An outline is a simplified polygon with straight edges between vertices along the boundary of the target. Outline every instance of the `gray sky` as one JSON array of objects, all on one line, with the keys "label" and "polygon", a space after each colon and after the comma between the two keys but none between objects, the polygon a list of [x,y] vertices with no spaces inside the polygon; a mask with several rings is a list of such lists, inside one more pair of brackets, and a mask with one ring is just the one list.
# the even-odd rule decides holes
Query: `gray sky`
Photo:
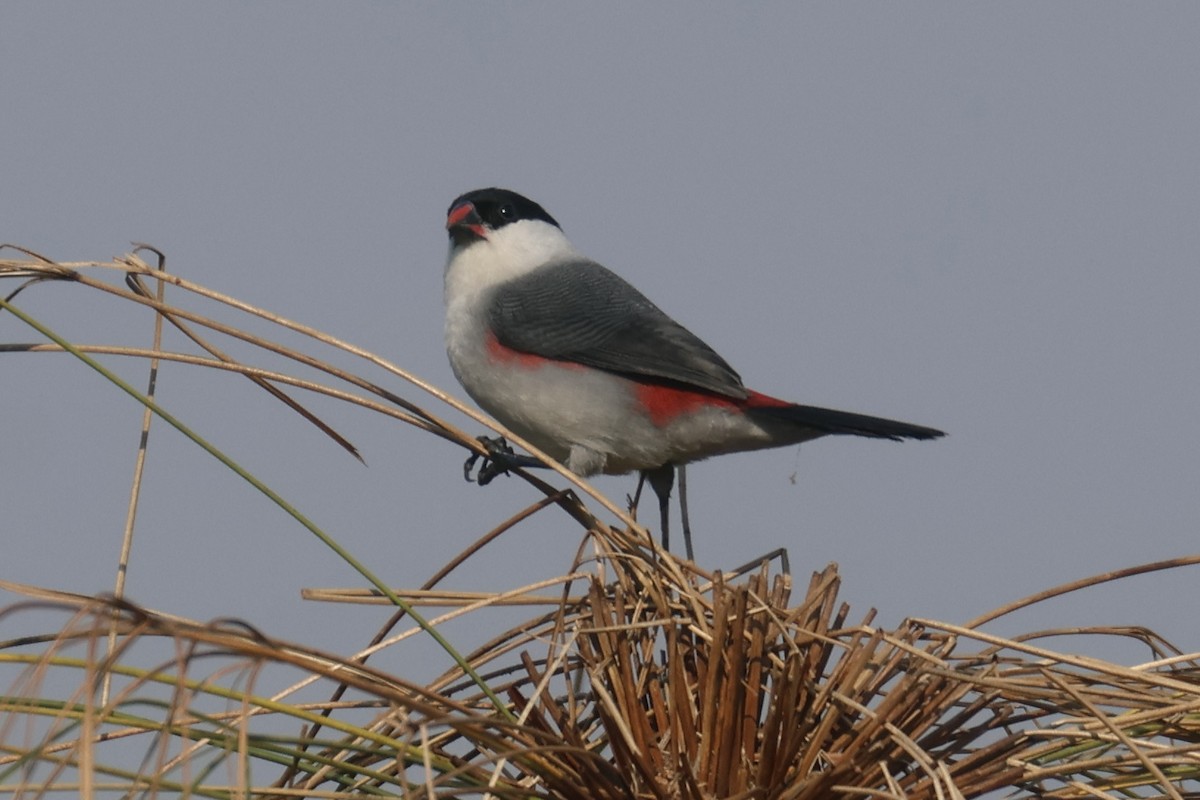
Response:
[{"label": "gray sky", "polygon": [[[702,463],[689,470],[699,561],[727,567],[784,544],[798,576],[837,560],[856,619],[874,604],[888,625],[912,614],[959,622],[1012,599],[1083,575],[1194,552],[1200,511],[1197,343],[1200,339],[1200,6],[1193,4],[624,4],[300,3],[8,2],[0,12],[0,237],[63,260],[107,259],[144,240],[166,251],[172,271],[368,347],[459,395],[441,345],[445,207],[461,191],[496,184],[541,201],[583,251],[616,270],[720,351],[754,388],[782,397],[943,427],[946,441],[899,444],[839,439]],[[414,586],[475,536],[536,498],[516,479],[480,489],[460,481],[461,451],[412,429],[326,402],[312,404],[362,448],[366,469],[243,380],[167,365],[160,379],[160,401],[282,492],[394,585]],[[301,587],[357,585],[358,578],[281,512],[173,431],[156,427],[128,590],[135,601],[198,618],[237,614],[276,634],[346,649],[363,642],[386,612],[299,604]],[[111,589],[141,409],[68,356],[0,355],[5,435],[0,457],[4,552],[0,576],[86,592]],[[999,632],[1100,623],[1147,624],[1195,648],[1196,573],[1184,571],[1121,583],[1014,619]],[[551,512],[509,535],[493,555],[502,570],[467,569],[451,586],[501,589],[565,571],[579,538],[572,524]],[[147,343],[151,320],[72,286],[43,285],[22,295],[20,306],[79,341]],[[37,340],[19,321],[0,314],[0,341]],[[616,499],[632,489],[633,478],[602,478],[597,485]],[[143,365],[111,361],[141,387]]]}]

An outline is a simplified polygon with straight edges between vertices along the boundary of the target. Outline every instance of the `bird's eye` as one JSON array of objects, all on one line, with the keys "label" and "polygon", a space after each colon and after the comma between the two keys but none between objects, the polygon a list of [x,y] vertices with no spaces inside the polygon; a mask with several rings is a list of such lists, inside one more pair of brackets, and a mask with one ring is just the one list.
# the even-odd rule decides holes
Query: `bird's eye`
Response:
[{"label": "bird's eye", "polygon": [[498,208],[498,213],[501,218],[507,221],[515,220],[516,214],[516,208],[510,203],[505,203]]}]

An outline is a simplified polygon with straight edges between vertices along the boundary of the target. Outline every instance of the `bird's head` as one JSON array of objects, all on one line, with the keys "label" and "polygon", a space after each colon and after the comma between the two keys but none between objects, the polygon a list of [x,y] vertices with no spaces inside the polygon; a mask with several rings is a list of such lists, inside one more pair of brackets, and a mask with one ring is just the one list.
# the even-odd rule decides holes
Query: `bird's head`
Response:
[{"label": "bird's head", "polygon": [[555,219],[537,203],[515,192],[499,188],[486,188],[465,193],[452,202],[447,213],[446,226],[450,241],[449,263],[464,259],[486,265],[490,278],[511,277],[550,263],[567,260],[578,256]]},{"label": "bird's head", "polygon": [[509,226],[524,222],[542,222],[562,231],[556,220],[537,203],[513,191],[497,188],[486,188],[465,193],[454,200],[448,209],[446,227],[453,244],[458,247],[468,246],[476,241],[490,239],[496,234]]}]

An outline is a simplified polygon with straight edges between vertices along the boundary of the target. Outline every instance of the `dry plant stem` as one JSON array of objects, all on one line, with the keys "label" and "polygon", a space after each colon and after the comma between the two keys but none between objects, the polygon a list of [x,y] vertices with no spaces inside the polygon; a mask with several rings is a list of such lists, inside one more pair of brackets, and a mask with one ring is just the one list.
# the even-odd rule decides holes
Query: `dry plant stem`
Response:
[{"label": "dry plant stem", "polygon": [[[564,492],[557,492],[541,499],[499,525],[484,535],[441,568],[422,585],[421,590],[430,590],[466,560],[515,525],[551,504],[559,502],[563,499]],[[406,614],[406,610],[400,607],[374,636],[364,652],[356,655],[353,660],[357,663],[364,663]],[[330,698],[330,704],[335,703],[342,698],[349,686],[341,682],[335,689]],[[314,740],[321,730],[319,723],[304,734],[307,739]],[[291,776],[286,773],[280,779],[277,785],[284,785]]]},{"label": "dry plant stem", "polygon": [[[75,277],[75,282],[151,308],[170,317],[178,325],[178,319],[188,320],[214,331],[231,337],[326,373],[385,398],[413,414],[427,418],[430,422],[445,427],[449,426],[420,407],[366,380],[306,354],[196,313],[161,303],[143,293],[126,291],[103,281],[99,281],[84,275]],[[248,313],[356,355],[362,356],[369,354],[304,326],[289,324],[283,319],[212,292],[200,291],[198,286],[171,275],[136,271],[129,274],[140,275],[147,274],[219,302],[224,302]],[[397,367],[396,374],[406,377]],[[372,362],[382,366],[372,357]]]},{"label": "dry plant stem", "polygon": [[[408,382],[525,449],[595,500],[625,524],[649,536],[631,517],[583,480],[512,432],[420,378],[367,351],[324,333],[171,274],[154,272],[134,254],[112,264],[96,262],[55,264],[53,268],[59,275],[63,269],[73,270],[84,267],[95,267],[136,273],[167,282],[198,295],[255,316],[361,358]],[[151,299],[120,290],[102,281],[97,281],[77,272],[71,272],[73,280],[151,307],[158,307]],[[400,402],[410,412],[420,415],[428,414],[424,410],[399,397],[392,402]],[[204,324],[179,308],[164,309],[181,317]],[[294,357],[293,351],[281,351],[281,356]],[[45,265],[23,264],[27,269]],[[213,330],[221,330],[223,326],[213,323]],[[437,424],[445,425],[440,420],[430,419]],[[233,331],[221,331],[234,335]]]},{"label": "dry plant stem", "polygon": [[[231,372],[293,386],[357,405],[402,421],[485,456],[488,451],[474,438],[448,424],[431,422],[425,417],[416,417],[395,409],[391,406],[321,384],[282,373],[234,362],[223,362],[215,359],[187,354],[108,345],[74,345],[75,349],[83,353],[157,359]],[[513,474],[519,474],[549,497],[585,528],[600,524],[573,495],[569,490],[558,489],[517,468]],[[45,352],[68,353],[67,349],[57,344],[0,344],[0,352]]]},{"label": "dry plant stem", "polygon": [[[127,347],[92,345],[76,345],[75,349],[83,353],[153,358],[237,373],[252,377],[290,385],[354,404],[387,415],[434,434],[450,442],[468,447],[483,455],[487,454],[486,449],[475,439],[451,426],[432,423],[425,417],[415,417],[387,405],[340,390],[285,374],[234,362],[228,362],[187,354]],[[566,490],[557,489],[520,470],[513,470],[543,492],[587,529],[600,523]],[[65,348],[57,344],[0,345],[0,352],[68,352]]]},{"label": "dry plant stem", "polygon": [[[266,639],[259,634],[241,629],[220,629],[189,623],[163,626],[156,618],[144,617],[140,623],[130,625],[128,619],[124,620],[123,630],[129,644],[141,636],[171,636],[185,644],[185,652],[180,654],[184,662],[191,660],[202,645],[230,648],[257,663],[272,661],[292,664],[303,669],[327,673],[333,669],[346,673],[355,687],[383,698],[390,696],[392,702],[398,702],[438,719],[447,713],[470,714],[471,710],[425,692],[421,687],[400,682],[393,677],[348,668],[344,662],[332,662],[319,654],[301,651],[281,642]],[[168,664],[147,670],[132,670],[109,663],[105,668],[138,680],[125,689],[126,696],[145,682],[157,682],[172,686],[177,694],[182,691],[192,694],[200,692],[244,703],[249,700],[259,712],[286,713],[301,720],[320,719],[316,715],[297,706],[287,706],[263,697],[224,689],[209,679],[203,681],[172,679]],[[365,734],[361,729],[337,720],[326,723],[344,733]],[[403,748],[397,740],[380,734],[369,734],[381,746]],[[100,716],[110,716],[127,697],[119,697],[100,709]],[[103,613],[121,609],[116,604],[106,608],[89,600],[87,606]],[[78,636],[94,641],[94,633],[80,632]],[[86,681],[80,691],[86,690]]]},{"label": "dry plant stem", "polygon": [[[528,585],[517,594],[506,593],[501,595],[488,591],[406,589],[395,591],[414,607],[460,608],[485,603],[494,606],[557,606],[561,600],[558,596],[531,594]],[[352,589],[310,589],[301,589],[301,599],[318,602],[325,602],[369,606],[389,605],[388,600],[375,590],[362,588]],[[552,579],[550,586],[562,580],[577,580],[586,573],[573,573]],[[359,658],[370,653],[365,648],[353,657]],[[570,602],[580,602],[583,598],[571,595]]]},{"label": "dry plant stem", "polygon": [[1118,665],[1098,659],[1062,653],[987,634],[971,628],[919,618],[912,618],[911,623],[935,630],[943,630],[963,638],[974,639],[993,646],[995,650],[1006,649],[1079,668],[1090,670],[1112,678],[1130,680],[1137,683],[1154,685],[1160,689],[1176,691],[1186,695],[1195,694],[1196,686],[1191,683]]},{"label": "dry plant stem", "polygon": [[[262,379],[254,376],[246,376],[254,383],[303,417],[361,462],[365,463],[357,449],[334,429],[277,387]],[[229,356],[195,332],[186,323],[167,312],[161,310],[156,319],[167,318],[175,328],[196,344],[221,361],[227,363],[234,363],[234,359]],[[149,293],[145,288],[139,275],[130,273],[126,277],[126,283],[140,295],[149,297]],[[159,295],[156,299],[159,304],[164,303],[161,293],[164,283],[158,282]],[[156,341],[156,349],[160,349]]]},{"label": "dry plant stem", "polygon": [[968,622],[965,627],[976,628],[1005,615],[1047,599],[1089,587],[1131,576],[1185,566],[1200,564],[1200,554],[1160,561],[1091,576],[1037,593],[997,609]]},{"label": "dry plant stem", "polygon": [[1099,720],[1108,729],[1111,734],[1125,746],[1158,781],[1158,785],[1162,786],[1174,800],[1183,800],[1182,796],[1173,787],[1159,768],[1131,738],[1102,711],[1076,690],[1051,672],[1046,671],[1046,677],[1064,691],[1070,694],[1078,703],[1089,711],[1094,719]]},{"label": "dry plant stem", "polygon": [[[154,414],[149,406],[144,406],[142,423],[131,486],[114,590],[114,597],[119,600],[124,598],[124,591],[132,545],[139,498],[144,471],[151,425]],[[153,400],[155,395],[159,363],[159,358],[150,358],[146,396]],[[161,350],[162,336],[162,315],[155,315],[152,343],[154,352]],[[101,695],[101,703],[106,705],[111,687],[111,673],[106,673]],[[110,658],[116,645],[117,633],[115,627],[109,633],[108,643]],[[164,299],[165,284],[159,282],[157,286],[156,300],[161,303]],[[165,255],[150,248],[158,257],[158,270],[165,270]]]},{"label": "dry plant stem", "polygon": [[[716,574],[705,597],[671,580],[660,559],[645,556],[623,531],[608,529],[591,533],[611,581],[589,580],[588,602],[571,601],[504,634],[469,655],[473,665],[495,665],[486,678],[512,702],[521,725],[507,726],[481,714],[477,690],[458,676],[451,686],[444,677],[421,689],[429,702],[454,698],[438,720],[418,716],[420,702],[404,702],[400,693],[377,698],[393,706],[370,724],[370,740],[400,744],[365,750],[361,732],[339,742],[314,743],[312,756],[297,757],[293,781],[275,794],[303,786],[317,792],[330,780],[365,790],[394,786],[390,773],[453,796],[476,795],[491,785],[496,797],[613,798],[813,800],[837,795],[932,800],[1018,787],[1041,796],[1079,797],[1125,786],[1156,786],[1200,776],[1193,742],[1200,741],[1200,720],[1183,720],[1200,702],[1187,665],[1172,682],[1136,670],[1090,669],[1087,663],[971,632],[949,635],[918,621],[894,631],[845,626],[848,609],[835,598],[839,582],[833,568],[814,575],[800,604],[791,607],[787,580],[772,580],[764,568],[736,586]],[[244,629],[219,628],[204,634],[248,654],[303,652]],[[362,669],[322,657],[325,677],[337,681],[343,668],[362,691]],[[240,728],[225,746],[249,757],[256,744]],[[170,626],[142,615],[122,628],[162,633]],[[982,639],[985,650],[956,655],[957,642]],[[1151,739],[1161,725],[1176,739],[1162,744]],[[544,658],[531,651],[539,642],[549,646]],[[95,604],[97,621],[112,611]],[[411,774],[426,763],[429,775]]]},{"label": "dry plant stem", "polygon": [[[0,308],[7,310],[45,336],[64,348],[115,385],[147,407],[261,492],[316,536],[342,559],[382,592],[397,606],[406,608],[406,603],[400,598],[364,564],[264,483],[207,441],[199,437],[179,420],[149,399],[140,394],[125,382],[36,320],[5,301],[0,300]],[[408,613],[443,650],[473,679],[501,716],[508,717],[511,713],[498,697],[478,677],[470,666],[440,632],[425,621],[423,617],[408,607]]]},{"label": "dry plant stem", "polygon": [[[449,432],[448,439],[462,443],[469,442],[481,452],[485,452],[472,438],[422,409],[378,386],[314,358],[195,313],[159,302],[149,297],[147,292],[130,292],[75,272],[68,272],[67,276],[75,282],[151,308],[169,317],[177,325],[179,319],[184,319],[319,370],[378,395],[423,418],[430,424]],[[207,298],[226,304],[310,336],[333,346],[361,355],[361,351],[340,343],[314,331],[279,318],[167,274],[151,273],[141,260],[130,257],[130,267],[111,264],[91,263],[86,265],[118,270],[132,276],[146,275],[159,278],[160,282],[169,282]],[[139,352],[131,348],[124,353],[135,355]],[[216,366],[212,361],[204,360],[205,365]],[[61,277],[61,270],[56,270],[54,274]],[[250,377],[253,373],[239,369]],[[35,347],[22,347],[31,350]]]},{"label": "dry plant stem", "polygon": [[[21,262],[21,266],[42,267],[57,277],[67,276],[73,281],[180,318],[185,319],[328,373],[381,396],[448,432],[446,437],[481,455],[489,455],[480,443],[421,408],[377,386],[311,357],[179,308],[163,305],[142,294],[126,291],[74,271],[83,267],[95,267],[151,277],[245,312],[364,359],[420,388],[526,449],[636,530],[648,537],[646,530],[637,527],[633,520],[587,483],[553,461],[523,440],[429,384],[375,355],[335,338],[170,274],[153,272],[134,254],[116,263],[84,262],[51,265]],[[522,470],[512,471],[543,490],[547,485]]]},{"label": "dry plant stem", "polygon": [[[407,423],[456,444],[462,444],[461,438],[467,435],[453,428],[446,430],[436,426],[423,417],[417,417],[395,408],[391,405],[382,403],[319,383],[278,372],[235,362],[223,362],[212,358],[168,351],[108,345],[74,345],[75,349],[82,353],[162,360],[239,374],[292,386],[353,404]],[[0,352],[41,352],[70,353],[66,348],[56,344],[0,344]]]}]

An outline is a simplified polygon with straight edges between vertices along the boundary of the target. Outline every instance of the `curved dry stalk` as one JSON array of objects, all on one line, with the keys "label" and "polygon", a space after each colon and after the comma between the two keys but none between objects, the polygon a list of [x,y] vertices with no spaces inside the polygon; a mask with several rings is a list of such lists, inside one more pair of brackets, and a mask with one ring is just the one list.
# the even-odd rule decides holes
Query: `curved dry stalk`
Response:
[{"label": "curved dry stalk", "polygon": [[986,613],[967,623],[965,627],[978,628],[1000,617],[1049,599],[1116,580],[1159,571],[1200,564],[1200,554],[1144,564],[1090,576],[1041,591]]},{"label": "curved dry stalk", "polygon": [[[77,345],[76,349],[84,353],[148,359],[155,359],[244,375],[298,388],[352,404],[368,410],[388,416],[438,436],[453,443],[466,446],[473,441],[466,433],[450,425],[437,425],[424,418],[396,408],[391,405],[324,384],[277,371],[236,362],[223,361],[216,358],[148,348],[108,345]],[[26,352],[67,353],[64,348],[56,344],[0,344],[0,352]],[[470,448],[486,453],[477,441]]]},{"label": "curved dry stalk", "polygon": [[[435,426],[447,431],[453,428],[422,407],[353,375],[295,350],[170,304],[161,303],[139,291],[128,291],[85,275],[81,270],[90,269],[115,270],[164,282],[208,300],[216,302],[360,358],[409,383],[523,448],[597,502],[624,524],[649,536],[625,511],[581,478],[493,420],[412,373],[375,354],[318,330],[175,275],[152,269],[134,253],[110,262],[55,262],[17,247],[37,260],[0,260],[0,274],[38,274],[50,278],[68,280],[153,309],[170,317],[189,321],[350,382],[401,406],[411,413],[425,418]],[[473,438],[464,438],[459,444],[483,455],[487,454]]]}]

